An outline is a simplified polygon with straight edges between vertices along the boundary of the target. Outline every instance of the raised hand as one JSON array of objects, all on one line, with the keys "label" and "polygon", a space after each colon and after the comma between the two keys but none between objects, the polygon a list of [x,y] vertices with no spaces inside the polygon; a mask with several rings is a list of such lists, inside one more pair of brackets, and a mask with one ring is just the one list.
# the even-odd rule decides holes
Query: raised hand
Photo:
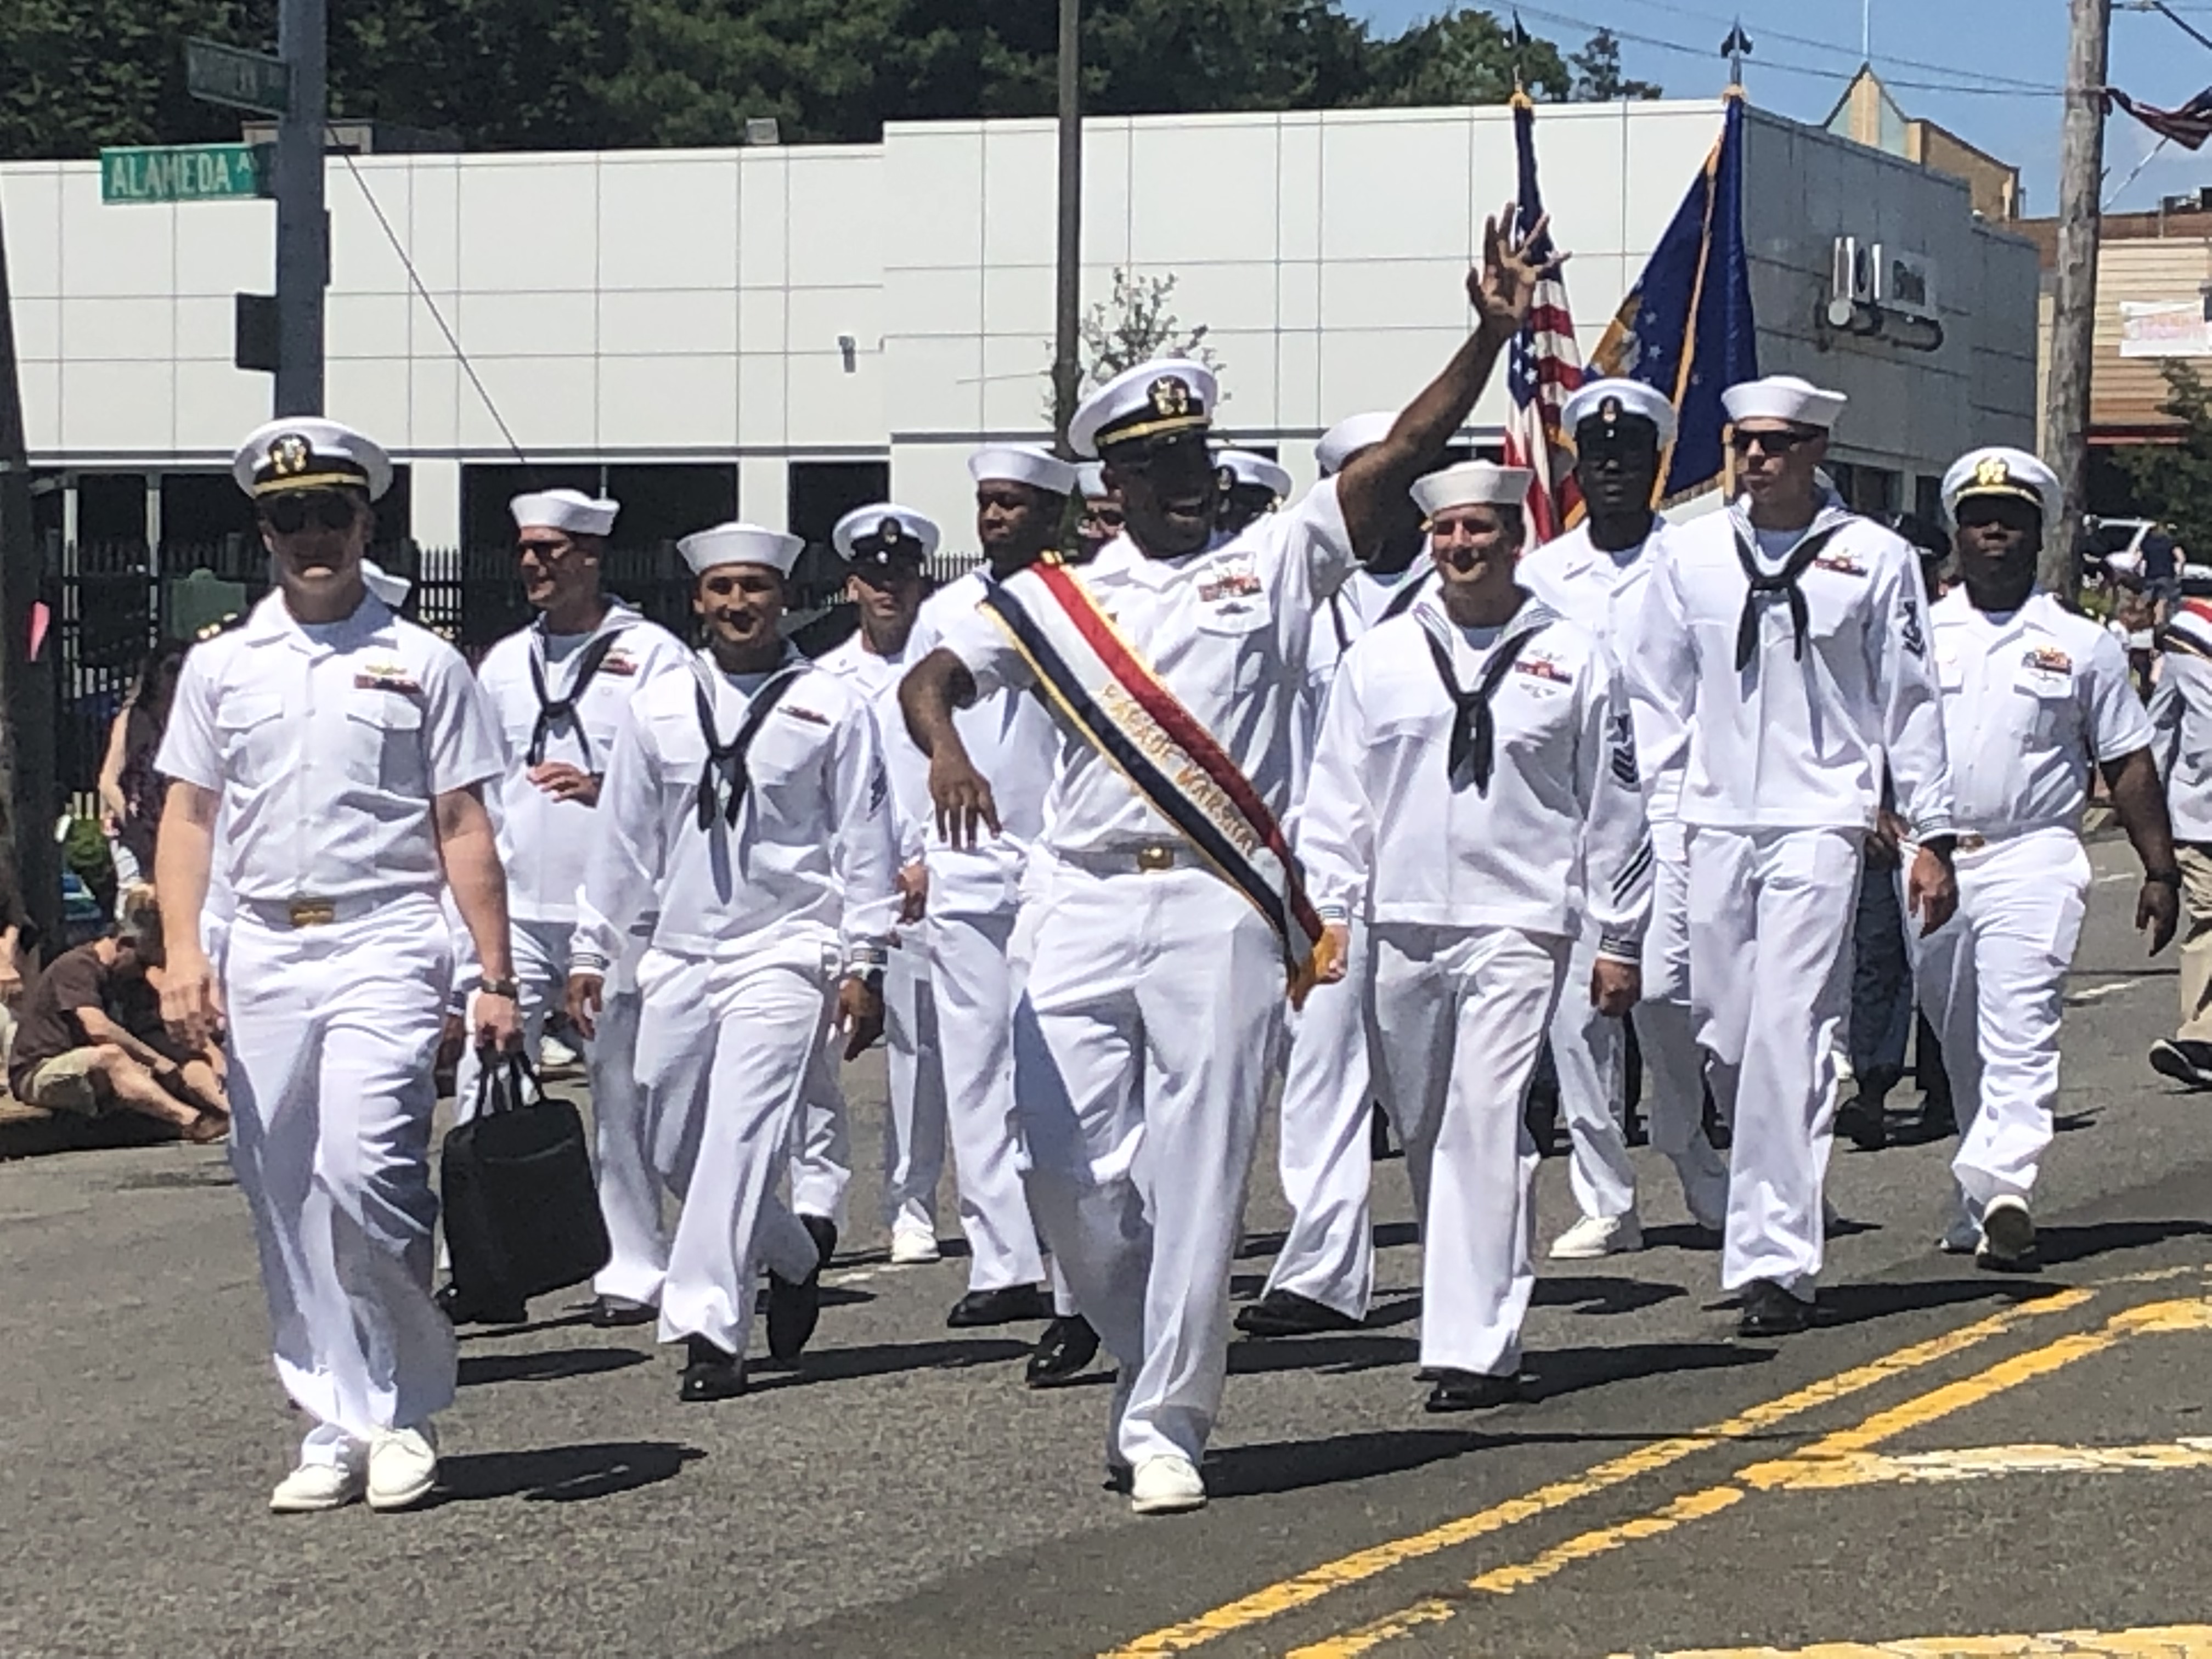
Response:
[{"label": "raised hand", "polygon": [[[1501,339],[1517,333],[1527,320],[1539,281],[1564,264],[1568,256],[1544,247],[1549,215],[1541,216],[1525,237],[1515,233],[1517,208],[1509,202],[1498,216],[1486,220],[1481,264],[1468,275],[1468,296],[1478,313],[1482,329]],[[1534,257],[1540,248],[1549,256],[1544,259]]]}]

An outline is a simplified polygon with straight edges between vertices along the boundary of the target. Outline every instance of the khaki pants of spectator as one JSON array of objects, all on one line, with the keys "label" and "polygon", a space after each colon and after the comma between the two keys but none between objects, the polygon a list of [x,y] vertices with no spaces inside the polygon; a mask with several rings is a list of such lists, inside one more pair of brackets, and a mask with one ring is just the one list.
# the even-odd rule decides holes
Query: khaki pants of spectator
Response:
[{"label": "khaki pants of spectator", "polygon": [[2176,847],[2186,913],[2180,950],[2179,976],[2180,1006],[2179,1040],[2212,1042],[2212,854],[2199,847],[2185,844]]}]

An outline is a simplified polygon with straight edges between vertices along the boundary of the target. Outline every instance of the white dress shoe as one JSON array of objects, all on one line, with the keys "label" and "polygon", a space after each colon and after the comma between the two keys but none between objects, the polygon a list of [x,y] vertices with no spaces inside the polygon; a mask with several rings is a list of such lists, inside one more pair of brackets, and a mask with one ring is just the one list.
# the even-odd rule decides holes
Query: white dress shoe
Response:
[{"label": "white dress shoe", "polygon": [[933,1230],[902,1222],[895,1225],[891,1234],[889,1259],[892,1266],[930,1265],[941,1260],[940,1247]]},{"label": "white dress shoe", "polygon": [[428,1496],[435,1486],[438,1463],[434,1429],[428,1423],[418,1427],[380,1431],[373,1439],[368,1457],[367,1500],[373,1510],[393,1510],[409,1508]]},{"label": "white dress shoe", "polygon": [[2004,1194],[1992,1199],[1984,1206],[1981,1221],[1981,1237],[1977,1255],[1978,1264],[1999,1269],[2019,1268],[2034,1261],[2037,1234],[2028,1206],[2021,1197]]},{"label": "white dress shoe", "polygon": [[1197,1468],[1187,1459],[1176,1454],[1148,1457],[1134,1467],[1130,1483],[1132,1512],[1141,1515],[1183,1512],[1204,1507],[1207,1500],[1206,1487]]},{"label": "white dress shoe", "polygon": [[338,1509],[360,1500],[368,1484],[365,1471],[359,1464],[304,1463],[292,1470],[273,1488],[269,1507],[275,1513],[305,1513]]},{"label": "white dress shoe", "polygon": [[1613,1254],[1641,1250],[1644,1244],[1640,1222],[1633,1211],[1617,1217],[1583,1217],[1555,1240],[1547,1254],[1555,1261],[1594,1260]]}]

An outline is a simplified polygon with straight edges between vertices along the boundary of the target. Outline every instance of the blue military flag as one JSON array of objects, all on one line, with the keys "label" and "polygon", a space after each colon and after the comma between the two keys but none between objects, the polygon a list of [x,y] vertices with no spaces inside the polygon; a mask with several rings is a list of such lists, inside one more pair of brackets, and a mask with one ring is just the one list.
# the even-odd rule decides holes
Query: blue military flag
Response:
[{"label": "blue military flag", "polygon": [[1734,93],[1726,100],[1723,130],[1674,217],[1592,356],[1590,374],[1639,380],[1669,398],[1677,412],[1679,432],[1662,467],[1659,495],[1662,502],[1692,496],[1718,483],[1723,470],[1724,389],[1758,376],[1756,338],[1741,211],[1744,101]]}]

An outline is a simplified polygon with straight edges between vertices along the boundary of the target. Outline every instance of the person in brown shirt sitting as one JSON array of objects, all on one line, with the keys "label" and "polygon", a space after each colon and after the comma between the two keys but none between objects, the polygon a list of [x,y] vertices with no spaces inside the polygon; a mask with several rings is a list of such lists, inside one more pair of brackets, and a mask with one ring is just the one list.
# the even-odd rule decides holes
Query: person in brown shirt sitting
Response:
[{"label": "person in brown shirt sitting", "polygon": [[52,1111],[96,1118],[115,1109],[131,1111],[174,1127],[189,1141],[221,1139],[228,1128],[228,1105],[213,1052],[181,1052],[165,1033],[159,1012],[158,976],[161,968],[161,929],[151,889],[137,888],[128,897],[118,933],[70,950],[50,963],[22,1003],[9,1074],[9,1088],[19,1101]]}]

